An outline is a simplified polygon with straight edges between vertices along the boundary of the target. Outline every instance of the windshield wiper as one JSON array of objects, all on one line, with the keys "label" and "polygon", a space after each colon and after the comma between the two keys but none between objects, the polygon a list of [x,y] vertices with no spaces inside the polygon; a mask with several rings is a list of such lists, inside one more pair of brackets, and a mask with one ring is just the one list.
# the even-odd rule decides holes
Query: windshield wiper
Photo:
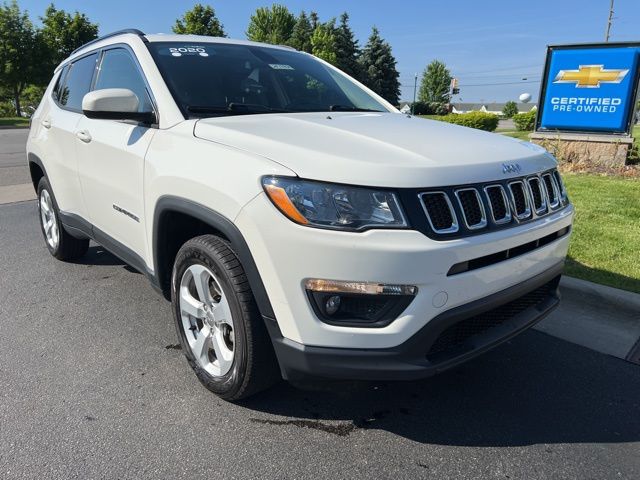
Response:
[{"label": "windshield wiper", "polygon": [[330,105],[329,110],[332,111],[339,111],[360,112],[383,112],[380,110],[378,110],[362,108],[351,106],[336,104],[332,105]]},{"label": "windshield wiper", "polygon": [[226,115],[224,114],[233,115],[249,114],[270,113],[282,113],[289,112],[289,110],[271,108],[267,106],[258,104],[249,104],[232,102],[225,106],[208,106],[190,105],[185,108],[190,112],[196,114],[217,114]]}]

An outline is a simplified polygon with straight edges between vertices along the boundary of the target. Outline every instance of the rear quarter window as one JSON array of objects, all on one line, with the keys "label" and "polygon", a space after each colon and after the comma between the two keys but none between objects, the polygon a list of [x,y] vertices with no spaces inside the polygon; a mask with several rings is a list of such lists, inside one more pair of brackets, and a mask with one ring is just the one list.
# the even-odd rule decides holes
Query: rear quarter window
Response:
[{"label": "rear quarter window", "polygon": [[59,103],[60,101],[64,85],[66,75],[68,72],[69,67],[67,64],[61,71],[59,75],[53,90],[52,94],[54,99]]}]

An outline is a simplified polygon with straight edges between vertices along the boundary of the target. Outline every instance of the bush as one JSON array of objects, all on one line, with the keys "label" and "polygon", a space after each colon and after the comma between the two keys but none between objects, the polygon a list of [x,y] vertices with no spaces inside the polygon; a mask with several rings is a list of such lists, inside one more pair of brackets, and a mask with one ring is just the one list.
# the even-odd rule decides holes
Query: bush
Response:
[{"label": "bush", "polygon": [[515,115],[519,113],[518,108],[516,102],[512,101],[508,101],[505,105],[503,109],[502,114],[505,118],[511,118]]},{"label": "bush", "polygon": [[531,110],[530,112],[522,113],[517,114],[513,116],[513,120],[515,124],[518,131],[532,131],[534,130],[536,114],[536,110]]},{"label": "bush", "polygon": [[458,114],[450,114],[437,117],[437,120],[468,127],[493,132],[497,128],[499,119],[497,115],[480,112],[468,112],[470,113]]},{"label": "bush", "polygon": [[5,102],[0,102],[0,118],[5,117],[14,117],[16,114],[15,108],[12,102],[7,101]]},{"label": "bush", "polygon": [[413,104],[414,114],[417,115],[446,115],[449,113],[447,104],[435,102],[416,102]]}]

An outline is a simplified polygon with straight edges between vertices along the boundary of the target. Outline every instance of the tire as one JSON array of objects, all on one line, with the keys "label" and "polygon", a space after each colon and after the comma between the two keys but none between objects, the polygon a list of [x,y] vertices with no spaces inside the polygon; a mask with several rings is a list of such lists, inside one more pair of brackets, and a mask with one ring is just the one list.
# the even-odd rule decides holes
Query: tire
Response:
[{"label": "tire", "polygon": [[198,378],[205,387],[227,401],[236,401],[250,396],[273,385],[281,379],[270,337],[258,309],[241,263],[227,242],[213,235],[203,235],[187,241],[178,251],[174,264],[171,282],[171,293],[176,329],[185,356]]},{"label": "tire", "polygon": [[46,177],[42,177],[39,182],[37,190],[38,196],[38,211],[41,229],[47,247],[52,256],[63,261],[71,261],[79,258],[86,254],[89,246],[89,239],[77,239],[68,233],[60,221],[59,210],[56,200],[50,185]]}]

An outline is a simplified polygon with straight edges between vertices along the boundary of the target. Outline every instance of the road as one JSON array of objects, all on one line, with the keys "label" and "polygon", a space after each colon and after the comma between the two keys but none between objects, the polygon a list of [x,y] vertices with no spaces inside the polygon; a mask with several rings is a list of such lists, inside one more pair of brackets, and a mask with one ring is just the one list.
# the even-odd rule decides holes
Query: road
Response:
[{"label": "road", "polygon": [[152,290],[146,279],[94,244],[81,263],[62,263],[48,255],[38,226],[34,201],[0,205],[0,479],[78,478],[223,478],[240,479],[265,478],[390,478],[397,479],[442,478],[515,479],[578,478],[583,479],[640,478],[640,367],[533,330],[460,368],[422,382],[332,386],[315,391],[301,391],[283,383],[237,406],[218,399],[197,382],[178,347],[169,304]]},{"label": "road", "polygon": [[28,133],[28,129],[0,129],[0,187],[10,185],[28,183],[30,180],[26,163],[25,145]]}]

